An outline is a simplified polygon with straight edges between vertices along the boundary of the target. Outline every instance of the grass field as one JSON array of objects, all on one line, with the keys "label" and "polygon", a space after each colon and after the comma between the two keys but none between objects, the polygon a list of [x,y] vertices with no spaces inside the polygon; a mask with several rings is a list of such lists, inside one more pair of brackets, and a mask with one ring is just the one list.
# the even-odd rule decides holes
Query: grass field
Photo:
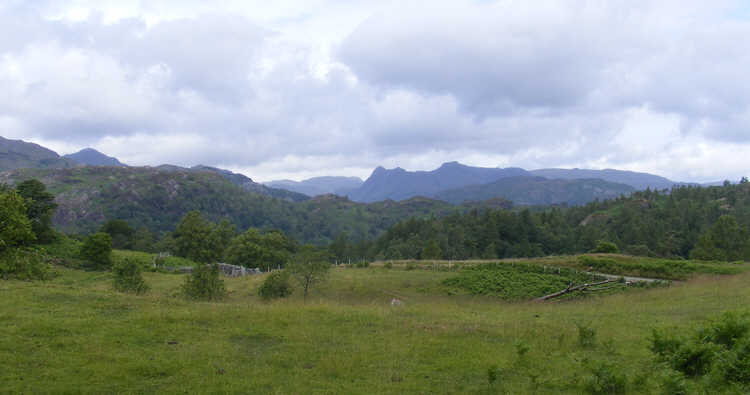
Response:
[{"label": "grass field", "polygon": [[[727,276],[701,275],[672,286],[562,302],[541,303],[505,302],[496,297],[448,294],[442,282],[457,275],[454,271],[408,270],[397,268],[334,268],[329,279],[304,302],[298,293],[287,299],[264,304],[255,294],[263,276],[226,279],[229,297],[221,302],[189,302],[178,294],[183,274],[144,273],[151,290],[141,297],[111,291],[111,273],[55,268],[59,275],[49,282],[0,281],[0,375],[1,391],[35,393],[39,392],[94,393],[120,392],[141,393],[347,393],[581,393],[609,369],[625,376],[627,393],[660,393],[665,369],[655,363],[647,345],[652,328],[672,328],[684,332],[726,311],[748,311],[750,273]],[[579,326],[593,331],[588,346],[581,345]],[[389,303],[394,296],[405,303],[394,308]],[[702,382],[689,382],[696,392]]]}]

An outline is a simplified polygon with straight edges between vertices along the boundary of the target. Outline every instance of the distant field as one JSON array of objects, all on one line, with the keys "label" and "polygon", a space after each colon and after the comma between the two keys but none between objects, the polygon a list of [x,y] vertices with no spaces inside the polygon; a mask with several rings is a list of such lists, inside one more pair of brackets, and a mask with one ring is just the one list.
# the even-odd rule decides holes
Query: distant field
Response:
[{"label": "distant field", "polygon": [[[467,293],[449,294],[444,282],[462,273],[423,263],[428,270],[407,270],[407,263],[395,262],[392,270],[376,264],[369,268],[334,268],[329,281],[315,291],[305,304],[298,293],[288,299],[265,304],[255,295],[264,276],[225,279],[230,293],[227,301],[212,303],[186,301],[178,294],[183,274],[144,273],[152,291],[140,297],[111,291],[111,273],[55,268],[60,275],[48,282],[0,281],[0,381],[7,392],[162,393],[395,393],[583,393],[601,366],[612,366],[627,377],[627,393],[660,392],[664,373],[647,348],[651,328],[674,327],[683,332],[728,310],[746,312],[750,296],[750,274],[716,275],[693,271],[689,281],[662,287],[562,302],[505,302],[496,296],[478,296]],[[580,263],[578,256],[537,260],[550,266],[577,267]],[[595,332],[593,345],[585,348],[579,344],[579,325]],[[747,265],[715,264],[707,267],[745,269]],[[391,307],[393,297],[403,301],[403,306]],[[496,380],[490,385],[487,370],[495,372]],[[629,258],[609,257],[625,266]],[[697,391],[699,383],[690,381],[690,388]]]}]

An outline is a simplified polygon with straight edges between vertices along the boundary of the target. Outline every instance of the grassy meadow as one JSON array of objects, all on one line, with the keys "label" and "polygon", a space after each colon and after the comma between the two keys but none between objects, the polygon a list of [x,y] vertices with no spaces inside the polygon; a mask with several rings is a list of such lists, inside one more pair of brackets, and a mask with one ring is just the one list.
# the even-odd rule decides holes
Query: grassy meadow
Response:
[{"label": "grassy meadow", "polygon": [[[196,302],[185,300],[179,292],[185,275],[150,272],[143,273],[152,290],[141,296],[113,292],[111,273],[56,267],[57,277],[47,282],[0,281],[0,391],[15,393],[268,393],[273,394],[330,393],[362,394],[383,393],[583,393],[614,371],[626,378],[626,393],[661,393],[667,372],[647,349],[652,328],[672,328],[683,332],[714,319],[723,311],[748,312],[750,273],[727,275],[698,272],[673,285],[572,300],[544,302],[507,302],[498,297],[449,292],[444,282],[459,275],[454,269],[438,270],[438,263],[428,263],[421,268],[394,261],[392,270],[378,263],[368,268],[337,267],[305,302],[299,292],[283,300],[263,303],[256,293],[264,275],[225,279],[229,296],[221,302]],[[580,262],[577,256],[543,260],[549,265],[574,266]],[[688,389],[696,392],[705,385],[699,381],[688,381]],[[717,264],[743,272],[747,265]],[[403,300],[402,306],[390,306],[393,297]],[[711,391],[733,393],[730,388]]]}]

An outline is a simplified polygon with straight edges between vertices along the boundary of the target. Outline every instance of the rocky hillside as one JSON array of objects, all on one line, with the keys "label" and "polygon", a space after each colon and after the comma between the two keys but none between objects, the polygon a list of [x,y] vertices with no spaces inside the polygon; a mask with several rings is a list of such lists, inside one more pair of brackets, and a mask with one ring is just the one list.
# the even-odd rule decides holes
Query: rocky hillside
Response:
[{"label": "rocky hillside", "polygon": [[77,166],[77,163],[69,159],[61,157],[53,151],[43,147],[37,144],[25,142],[21,140],[11,140],[0,137],[0,171],[4,171],[22,168],[69,168]]}]

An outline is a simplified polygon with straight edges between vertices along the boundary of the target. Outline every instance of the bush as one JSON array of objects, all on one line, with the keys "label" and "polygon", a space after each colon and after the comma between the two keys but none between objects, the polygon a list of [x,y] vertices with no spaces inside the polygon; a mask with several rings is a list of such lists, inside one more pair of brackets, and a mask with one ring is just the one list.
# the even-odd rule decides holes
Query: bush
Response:
[{"label": "bush", "polygon": [[112,258],[111,254],[112,250],[112,240],[109,234],[100,232],[91,235],[85,239],[79,253],[82,259],[89,261],[95,269],[105,269],[110,267],[112,263]]},{"label": "bush", "polygon": [[705,341],[717,344],[731,349],[737,341],[744,338],[750,329],[750,321],[741,318],[737,313],[725,312],[719,320],[713,323],[708,327],[698,332],[698,336]]},{"label": "bush", "polygon": [[405,270],[409,270],[408,271],[417,269],[418,267],[415,263],[411,262],[410,262],[406,264]]},{"label": "bush", "polygon": [[679,372],[671,370],[667,372],[662,376],[661,381],[661,385],[662,393],[666,395],[685,395],[689,394],[684,376],[684,375]]},{"label": "bush", "polygon": [[652,253],[647,245],[641,244],[637,244],[639,245],[634,245],[628,246],[625,250],[626,253],[633,256],[640,256],[647,257],[652,255]]},{"label": "bush", "polygon": [[391,261],[387,262],[382,266],[386,269],[392,269],[393,265]]},{"label": "bush", "polygon": [[128,293],[142,294],[148,291],[149,287],[145,282],[141,274],[141,267],[134,259],[124,259],[123,261],[114,265],[113,270],[114,277],[113,282],[113,286],[115,290]]},{"label": "bush", "polygon": [[725,351],[718,355],[713,371],[714,378],[723,383],[729,383],[750,384],[750,342],[746,337],[742,342],[737,343],[735,348],[731,350]]},{"label": "bush", "polygon": [[576,324],[578,330],[579,344],[581,347],[586,348],[594,347],[596,340],[596,330],[584,324]]},{"label": "bush", "polygon": [[595,363],[593,367],[591,367],[591,375],[587,377],[584,386],[587,393],[594,394],[622,394],[626,392],[627,379],[625,375],[621,373],[618,373],[616,367],[612,364],[601,362],[603,363]]},{"label": "bush", "polygon": [[220,277],[220,273],[219,266],[215,264],[204,264],[196,266],[193,270],[186,278],[182,288],[185,295],[188,299],[203,300],[218,300],[223,299],[226,295],[226,291],[224,282]]},{"label": "bush", "polygon": [[602,240],[600,240],[597,244],[595,248],[592,252],[595,253],[618,253],[619,249],[615,243]]},{"label": "bush", "polygon": [[272,272],[264,281],[260,287],[258,292],[260,297],[265,300],[268,300],[276,298],[283,298],[291,295],[292,291],[291,285],[289,281],[290,275],[286,270]]},{"label": "bush", "polygon": [[18,248],[6,251],[0,255],[0,278],[5,279],[34,280],[44,280],[49,279],[50,275],[49,266],[42,255],[36,251]]}]

